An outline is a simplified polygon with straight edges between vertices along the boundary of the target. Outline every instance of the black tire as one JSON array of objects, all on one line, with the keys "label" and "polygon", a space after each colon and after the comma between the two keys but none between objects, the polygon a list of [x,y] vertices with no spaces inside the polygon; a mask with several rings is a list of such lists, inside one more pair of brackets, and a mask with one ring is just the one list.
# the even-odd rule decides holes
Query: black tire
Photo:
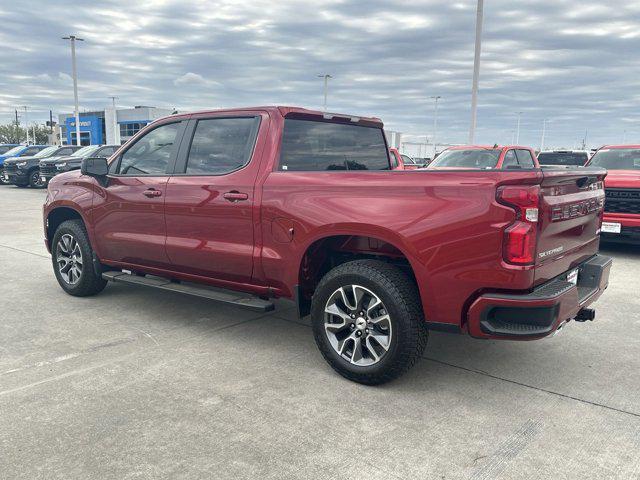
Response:
[{"label": "black tire", "polygon": [[8,185],[11,183],[9,182],[4,180],[4,174],[3,176],[4,171],[4,168],[2,167],[0,167],[0,185]]},{"label": "black tire", "polygon": [[[339,265],[327,273],[322,279],[314,292],[311,308],[311,320],[316,343],[322,354],[331,367],[347,379],[360,383],[370,385],[382,384],[398,377],[410,369],[423,354],[428,340],[428,335],[417,287],[403,271],[397,267],[377,260],[357,260]],[[356,365],[340,355],[332,345],[325,330],[325,306],[339,288],[349,285],[359,285],[373,292],[383,303],[389,316],[392,333],[388,348],[378,362],[367,366]]]},{"label": "black tire", "polygon": [[[96,273],[93,264],[93,251],[83,222],[79,220],[69,220],[62,223],[56,230],[51,244],[52,258],[52,262],[55,274],[59,284],[65,292],[73,296],[81,297],[94,295],[102,291],[108,282]],[[61,258],[64,254],[60,244],[64,236],[69,236],[77,243],[81,256],[82,268],[77,280],[73,282],[65,279],[59,267],[59,262],[65,262]]]},{"label": "black tire", "polygon": [[45,184],[41,181],[40,177],[40,173],[39,169],[33,169],[29,174],[29,186],[33,188],[44,188]]}]

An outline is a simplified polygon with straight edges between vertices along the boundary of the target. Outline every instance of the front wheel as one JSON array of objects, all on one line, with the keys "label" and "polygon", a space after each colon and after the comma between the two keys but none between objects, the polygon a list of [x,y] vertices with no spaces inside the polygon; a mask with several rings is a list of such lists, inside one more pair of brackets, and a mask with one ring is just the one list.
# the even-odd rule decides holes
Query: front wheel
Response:
[{"label": "front wheel", "polygon": [[4,173],[4,168],[2,167],[0,167],[0,185],[8,185],[11,183],[7,180],[5,180]]},{"label": "front wheel", "polygon": [[425,349],[428,337],[417,287],[402,270],[395,266],[377,260],[357,260],[340,265],[326,274],[319,284],[313,296],[311,309],[313,330],[316,343],[325,359],[338,373],[353,381],[371,385],[384,383],[400,376],[413,366]]},{"label": "front wheel", "polygon": [[46,181],[43,181],[40,175],[40,173],[39,169],[36,169],[30,173],[29,178],[29,185],[33,188],[42,188],[46,185]]},{"label": "front wheel", "polygon": [[93,252],[84,224],[79,220],[69,220],[62,223],[55,232],[51,245],[53,268],[58,282],[65,292],[71,295],[80,297],[93,295],[102,291],[107,283],[95,270],[93,266]]}]

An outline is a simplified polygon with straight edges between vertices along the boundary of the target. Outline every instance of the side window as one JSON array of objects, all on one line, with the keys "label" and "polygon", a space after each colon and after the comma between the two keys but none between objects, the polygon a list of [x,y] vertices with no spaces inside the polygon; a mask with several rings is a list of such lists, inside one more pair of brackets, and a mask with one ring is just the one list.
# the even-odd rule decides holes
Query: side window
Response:
[{"label": "side window", "polygon": [[162,125],[146,133],[124,152],[120,158],[119,166],[116,170],[117,174],[134,176],[143,175],[161,175],[166,173],[169,161],[176,149],[176,137],[179,130],[180,122]]},{"label": "side window", "polygon": [[505,169],[510,167],[514,167],[518,168],[520,166],[519,164],[514,150],[508,150],[506,154],[505,155],[502,166]]},{"label": "side window", "polygon": [[397,159],[394,153],[390,151],[389,154],[390,159],[392,168],[395,168],[399,166],[398,160]]},{"label": "side window", "polygon": [[530,151],[526,150],[517,150],[516,153],[519,164],[524,168],[535,168],[535,164],[532,156]]},{"label": "side window", "polygon": [[260,122],[260,117],[238,117],[234,118],[215,118],[198,120],[189,151],[185,173],[189,175],[220,175],[230,173],[247,165],[251,158]]},{"label": "side window", "polygon": [[368,127],[343,123],[305,120],[285,118],[279,169],[285,171],[316,171],[339,170],[390,170],[390,160],[382,129],[375,127]]},{"label": "side window", "polygon": [[63,148],[56,152],[56,156],[64,156],[72,154],[73,152],[77,150],[78,149],[68,148]]}]

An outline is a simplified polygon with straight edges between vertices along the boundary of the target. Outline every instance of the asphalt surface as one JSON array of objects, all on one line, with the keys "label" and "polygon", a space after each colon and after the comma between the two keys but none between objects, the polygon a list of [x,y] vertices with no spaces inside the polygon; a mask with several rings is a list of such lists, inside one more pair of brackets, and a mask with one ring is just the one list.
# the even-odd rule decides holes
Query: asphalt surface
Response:
[{"label": "asphalt surface", "polygon": [[597,321],[587,324],[570,323],[559,336],[536,342],[478,341],[464,336],[432,333],[424,360],[401,379],[380,387],[367,387],[346,381],[331,370],[315,347],[308,321],[296,319],[290,302],[278,302],[276,311],[266,316],[198,299],[137,287],[110,285],[97,297],[80,299],[67,296],[56,283],[42,237],[41,212],[45,191],[0,186],[0,283],[3,308],[0,313],[0,479],[133,479],[144,478],[289,479],[331,478],[348,479],[640,479],[640,247],[602,247],[614,260],[610,287],[596,305]]}]

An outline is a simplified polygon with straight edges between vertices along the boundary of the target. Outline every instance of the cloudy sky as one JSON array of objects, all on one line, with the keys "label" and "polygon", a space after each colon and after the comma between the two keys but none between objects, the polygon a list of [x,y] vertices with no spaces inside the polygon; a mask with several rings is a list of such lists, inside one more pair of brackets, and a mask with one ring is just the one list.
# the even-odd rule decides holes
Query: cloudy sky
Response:
[{"label": "cloudy sky", "polygon": [[[16,106],[28,105],[30,120],[44,121],[50,108],[57,114],[73,110],[69,44],[59,37],[73,33],[86,39],[78,48],[80,110],[103,108],[115,94],[121,106],[152,105],[183,110],[269,104],[284,104],[318,108],[322,107],[322,81],[316,74],[331,73],[328,110],[381,117],[387,129],[413,134],[415,140],[433,133],[433,95],[440,95],[438,140],[455,143],[466,142],[469,122],[476,0],[391,0],[241,1],[103,0],[99,2],[4,0],[0,1],[0,63],[0,122],[9,121]],[[574,147],[586,134],[588,145],[640,140],[640,1],[625,0],[593,1],[589,0],[486,0],[479,101],[477,141],[484,143],[511,143],[518,113],[522,112],[520,143],[538,147],[544,118],[549,119],[546,145]]]}]

